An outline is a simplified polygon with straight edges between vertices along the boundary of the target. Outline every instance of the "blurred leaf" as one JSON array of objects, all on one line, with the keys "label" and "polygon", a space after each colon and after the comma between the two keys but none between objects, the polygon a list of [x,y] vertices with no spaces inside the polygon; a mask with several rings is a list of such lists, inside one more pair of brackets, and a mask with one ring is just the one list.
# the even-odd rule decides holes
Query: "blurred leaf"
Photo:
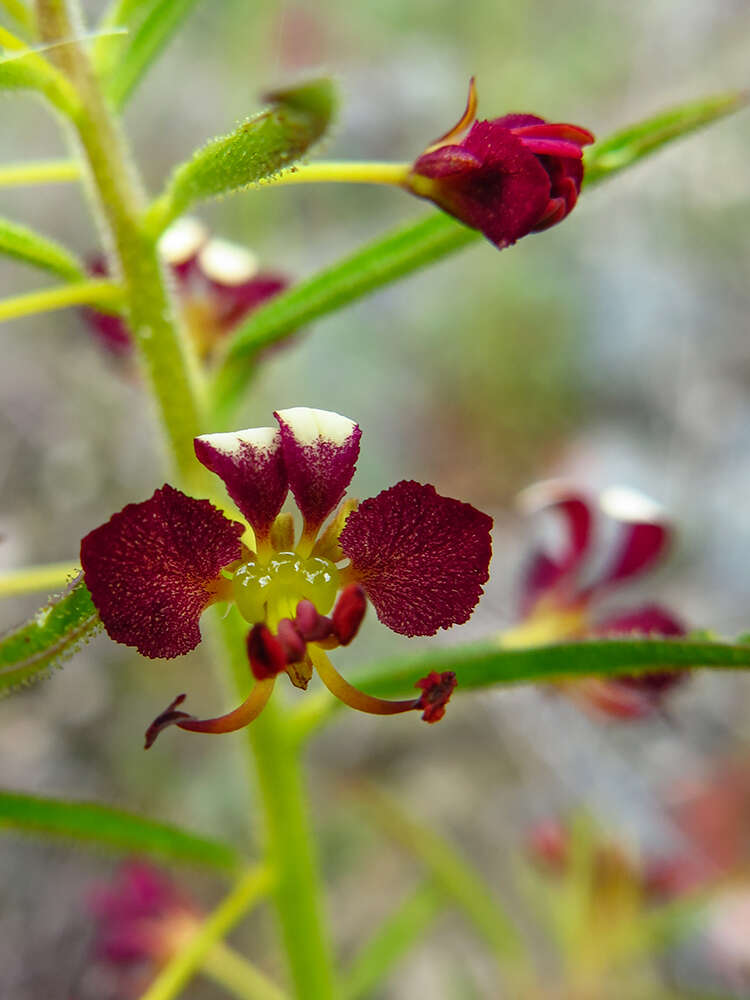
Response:
[{"label": "blurred leaf", "polygon": [[214,397],[218,411],[231,410],[248,379],[248,363],[258,351],[297,330],[314,319],[333,311],[480,238],[479,234],[443,214],[432,214],[407,227],[401,227],[306,281],[294,286],[254,312],[252,320],[242,324],[234,334],[223,366],[214,385]]},{"label": "blurred leaf", "polygon": [[25,33],[32,33],[35,26],[35,19],[33,13],[23,0],[0,0],[0,6],[23,28]]},{"label": "blurred leaf", "polygon": [[503,965],[518,961],[523,952],[523,943],[515,927],[494,895],[489,891],[482,877],[452,844],[405,812],[395,801],[371,784],[362,782],[352,787],[352,792],[375,825],[402,846],[425,866],[434,882],[460,909],[490,946]]},{"label": "blurred leaf", "polygon": [[118,851],[154,856],[209,868],[237,870],[242,860],[233,847],[222,842],[194,834],[172,825],[151,820],[116,808],[94,803],[65,801],[0,790],[0,827],[33,834],[92,843]]},{"label": "blurred leaf", "polygon": [[597,182],[610,174],[630,166],[665,145],[744,107],[748,101],[748,96],[745,92],[733,91],[681,105],[619,131],[586,150],[584,155],[585,169],[584,179],[587,186]]},{"label": "blurred leaf", "polygon": [[[221,422],[227,421],[254,369],[249,362],[259,350],[284,338],[311,321],[334,311],[457,250],[483,239],[482,235],[461,225],[447,215],[437,214],[410,224],[380,238],[271,300],[234,331],[225,358],[214,384],[214,399]],[[663,113],[596,143],[586,154],[586,189],[610,177],[665,144],[742,107],[747,99],[743,93],[736,92],[690,103]]]},{"label": "blurred leaf", "polygon": [[72,254],[61,245],[44,237],[25,226],[0,218],[0,253],[20,260],[71,281],[84,279],[84,273],[80,264]]},{"label": "blurred leaf", "polygon": [[99,631],[101,624],[88,590],[79,577],[59,598],[53,599],[38,611],[30,621],[7,632],[0,639],[0,697],[14,688],[40,678],[68,658]]},{"label": "blurred leaf", "polygon": [[26,47],[9,49],[6,44],[6,49],[0,49],[0,90],[11,89],[31,90],[40,93],[55,107],[68,117],[74,118],[78,110],[78,98],[72,83],[39,55]]},{"label": "blurred leaf", "polygon": [[155,233],[161,232],[169,223],[196,202],[226,194],[269,177],[298,160],[324,133],[332,117],[335,101],[334,87],[329,80],[319,79],[270,96],[273,107],[253,117],[228,136],[215,139],[194,154],[191,160],[176,168],[164,194],[153,204],[149,214],[149,225]]},{"label": "blurred leaf", "polygon": [[194,6],[196,0],[125,0],[116,6],[102,24],[130,28],[132,32],[122,41],[101,39],[95,51],[95,64],[98,71],[108,77],[105,88],[107,95],[116,108],[124,106],[136,86],[145,75],[150,65],[156,58]]},{"label": "blurred leaf", "polygon": [[117,314],[122,311],[124,303],[124,293],[122,287],[113,281],[102,279],[72,281],[67,284],[39,290],[0,300],[0,322],[6,321],[43,312],[66,308],[73,306],[90,306],[103,312]]},{"label": "blurred leaf", "polygon": [[341,991],[344,1000],[354,1000],[368,996],[375,987],[384,983],[389,973],[401,958],[405,956],[424,934],[446,904],[446,894],[432,879],[423,883],[410,893],[376,930],[371,938],[362,948],[342,976]]}]

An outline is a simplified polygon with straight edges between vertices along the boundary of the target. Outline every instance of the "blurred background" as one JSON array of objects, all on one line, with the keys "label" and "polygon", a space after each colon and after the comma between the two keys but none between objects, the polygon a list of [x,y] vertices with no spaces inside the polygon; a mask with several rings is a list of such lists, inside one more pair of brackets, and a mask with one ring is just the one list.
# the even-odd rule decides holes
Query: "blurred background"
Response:
[{"label": "blurred background", "polygon": [[[750,628],[750,425],[748,115],[747,111],[699,133],[585,195],[566,224],[500,253],[484,241],[305,330],[265,361],[238,425],[268,424],[272,409],[304,404],[340,411],[362,424],[364,446],[353,492],[366,497],[406,476],[492,512],[496,522],[491,585],[470,625],[435,640],[452,643],[509,625],[517,614],[519,573],[532,542],[531,527],[513,503],[518,490],[539,479],[563,475],[591,492],[618,483],[641,489],[667,507],[678,534],[669,562],[622,601],[658,598],[691,625],[731,637]],[[667,710],[634,722],[613,721],[547,691],[523,689],[456,697],[439,728],[343,713],[310,746],[309,773],[337,952],[345,961],[421,878],[419,863],[395,845],[360,799],[363,782],[373,783],[461,847],[527,934],[543,991],[529,994],[503,983],[491,954],[458,914],[447,911],[372,997],[399,1000],[421,993],[432,998],[750,996],[750,879],[742,880],[750,841],[750,687],[742,676],[694,676],[670,697]],[[321,69],[339,79],[341,115],[321,153],[330,158],[411,160],[459,116],[470,75],[476,75],[483,118],[521,110],[586,126],[600,136],[678,102],[749,83],[750,7],[739,0],[659,0],[647,3],[523,0],[277,3],[197,2],[183,30],[143,81],[124,118],[149,190],[156,193],[173,165],[259,107],[260,93]],[[245,797],[240,735],[210,741],[169,733],[146,760],[140,747],[145,724],[181,689],[208,714],[221,705],[210,647],[169,663],[145,661],[103,637],[91,644],[49,680],[0,703],[0,784],[9,788],[112,803],[244,844],[257,831]],[[72,310],[8,323],[0,328],[0,569],[76,558],[80,537],[126,503],[144,498],[165,480],[163,454],[139,382]],[[102,855],[6,836],[0,849],[0,996],[21,1000],[51,997],[110,1000],[125,994],[113,971],[91,959],[95,923],[87,904],[92,885],[105,883],[117,865]],[[264,266],[298,280],[430,207],[392,189],[319,185],[250,192],[204,207],[200,216],[215,234],[253,249]],[[638,926],[640,904],[651,909],[650,863],[687,857],[711,874],[694,882],[707,899],[679,946],[652,937],[617,951],[594,932],[619,918]],[[0,214],[35,227],[89,258],[100,246],[82,191],[68,185],[0,190]],[[66,136],[46,109],[27,96],[3,100],[2,160],[63,156]],[[233,940],[270,973],[279,971],[266,912],[250,920]],[[405,646],[372,619],[363,637],[337,663],[349,669]],[[0,295],[32,290],[45,280],[29,269],[1,261]],[[177,882],[204,908],[218,901],[222,887],[209,878],[176,870]],[[41,604],[34,596],[2,603],[0,625],[10,627]],[[222,994],[198,979],[185,994],[198,1000]],[[562,819],[568,826],[540,840],[538,825]],[[597,979],[588,977],[592,951],[607,955]],[[576,896],[578,911],[559,917],[558,902]],[[105,5],[88,0],[92,24]],[[727,944],[726,927],[747,929]],[[569,932],[578,919],[592,936]]]}]

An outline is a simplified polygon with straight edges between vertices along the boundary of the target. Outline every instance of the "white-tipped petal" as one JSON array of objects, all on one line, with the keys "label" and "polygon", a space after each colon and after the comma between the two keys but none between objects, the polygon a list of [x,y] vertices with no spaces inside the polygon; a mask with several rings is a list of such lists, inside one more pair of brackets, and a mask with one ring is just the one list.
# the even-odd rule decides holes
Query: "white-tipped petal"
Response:
[{"label": "white-tipped petal", "polygon": [[208,232],[206,228],[200,221],[193,217],[186,216],[179,219],[166,229],[160,238],[158,243],[159,251],[164,260],[173,265],[183,264],[197,254],[208,238]]},{"label": "white-tipped petal", "polygon": [[284,455],[290,487],[308,526],[318,526],[339,503],[352,478],[359,452],[360,430],[355,422],[337,413],[304,407],[293,407],[274,413],[280,425]]},{"label": "white-tipped petal", "polygon": [[616,486],[605,489],[600,495],[599,500],[600,506],[604,513],[616,520],[637,523],[659,523],[666,520],[666,513],[663,507],[651,498],[635,489],[623,486]]},{"label": "white-tipped petal", "polygon": [[266,535],[281,508],[288,490],[288,485],[280,432],[277,428],[261,427],[234,432],[204,435],[195,439],[194,444],[196,455],[200,462],[224,481],[227,491],[257,533]]},{"label": "white-tipped petal", "polygon": [[257,275],[259,267],[256,256],[244,247],[219,238],[211,238],[199,252],[199,265],[204,274],[211,280],[221,285],[236,286],[251,280]]}]

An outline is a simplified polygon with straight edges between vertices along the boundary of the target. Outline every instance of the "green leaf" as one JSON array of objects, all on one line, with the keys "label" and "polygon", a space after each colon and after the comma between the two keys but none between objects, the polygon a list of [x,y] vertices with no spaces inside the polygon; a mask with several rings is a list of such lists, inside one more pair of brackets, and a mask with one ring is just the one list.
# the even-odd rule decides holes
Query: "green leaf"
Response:
[{"label": "green leaf", "polygon": [[41,608],[31,620],[5,633],[0,639],[0,697],[18,686],[26,684],[43,676],[67,659],[100,630],[101,624],[87,588],[80,577],[73,581],[64,593]]},{"label": "green leaf", "polygon": [[32,90],[44,96],[55,107],[69,118],[74,118],[78,112],[79,106],[78,97],[71,83],[59,72],[36,53],[27,49],[6,50],[0,49],[0,90],[9,89]]},{"label": "green leaf", "polygon": [[479,234],[443,214],[432,214],[405,228],[401,227],[338,263],[276,297],[255,312],[252,319],[238,328],[232,339],[225,361],[214,385],[214,399],[220,412],[233,406],[246,379],[248,362],[262,349],[301,328],[312,320],[342,307],[387,284],[415,271],[480,238]]},{"label": "green leaf", "polygon": [[333,84],[325,78],[269,96],[274,106],[250,119],[228,136],[215,139],[194,154],[193,158],[175,170],[165,192],[151,207],[148,224],[154,234],[160,232],[175,218],[196,202],[230,193],[269,177],[298,160],[324,133],[332,117],[335,100]]},{"label": "green leaf", "polygon": [[210,868],[229,870],[239,869],[242,859],[232,846],[216,840],[194,834],[172,825],[151,820],[119,809],[95,803],[59,800],[0,790],[0,827],[43,836],[91,843],[117,851],[148,855]]},{"label": "green leaf", "polygon": [[424,935],[446,904],[446,893],[432,880],[424,882],[411,892],[376,930],[372,937],[359,952],[343,975],[341,990],[343,1000],[353,1000],[370,995],[370,991],[383,984],[390,971]]},{"label": "green leaf", "polygon": [[585,184],[589,186],[612,174],[630,166],[667,144],[685,136],[744,107],[748,101],[748,95],[743,92],[733,91],[681,105],[658,114],[644,121],[617,132],[586,150],[584,155],[585,169]]},{"label": "green leaf", "polygon": [[108,26],[127,27],[132,31],[123,41],[102,39],[95,49],[95,64],[99,72],[107,78],[106,94],[117,109],[123,107],[140,81],[145,75],[150,65],[158,56],[194,6],[194,0],[123,0],[104,21]]},{"label": "green leaf", "polygon": [[[288,336],[312,320],[333,312],[460,249],[483,239],[480,233],[463,227],[447,215],[437,214],[410,224],[380,238],[271,300],[235,330],[214,384],[214,398],[220,422],[228,421],[253,370],[252,360],[257,351]],[[746,96],[736,92],[682,105],[596,143],[586,154],[586,189],[614,175],[665,144],[742,107]]]},{"label": "green leaf", "polygon": [[568,680],[587,676],[608,677],[652,671],[697,668],[744,670],[750,668],[750,645],[709,642],[692,642],[679,639],[612,639],[607,640],[589,640],[529,648],[505,649],[498,643],[486,642],[448,648],[433,647],[380,665],[357,676],[357,684],[369,692],[381,696],[400,694],[413,688],[416,681],[430,671],[455,670],[460,691],[498,685]]},{"label": "green leaf", "polygon": [[81,265],[72,254],[59,244],[22,225],[0,218],[0,253],[20,260],[71,281],[82,280],[85,276]]}]

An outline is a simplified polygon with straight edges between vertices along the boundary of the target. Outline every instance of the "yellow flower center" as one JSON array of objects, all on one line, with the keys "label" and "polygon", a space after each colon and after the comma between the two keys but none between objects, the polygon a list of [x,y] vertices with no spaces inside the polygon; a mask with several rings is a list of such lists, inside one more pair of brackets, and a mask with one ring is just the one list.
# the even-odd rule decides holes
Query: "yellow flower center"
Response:
[{"label": "yellow flower center", "polygon": [[233,596],[239,610],[245,620],[252,624],[266,621],[274,628],[283,617],[294,618],[297,605],[303,599],[311,600],[320,614],[326,614],[332,608],[339,586],[339,571],[333,563],[320,557],[302,558],[294,552],[277,552],[265,562],[248,561],[239,566],[234,575],[232,583]]}]

